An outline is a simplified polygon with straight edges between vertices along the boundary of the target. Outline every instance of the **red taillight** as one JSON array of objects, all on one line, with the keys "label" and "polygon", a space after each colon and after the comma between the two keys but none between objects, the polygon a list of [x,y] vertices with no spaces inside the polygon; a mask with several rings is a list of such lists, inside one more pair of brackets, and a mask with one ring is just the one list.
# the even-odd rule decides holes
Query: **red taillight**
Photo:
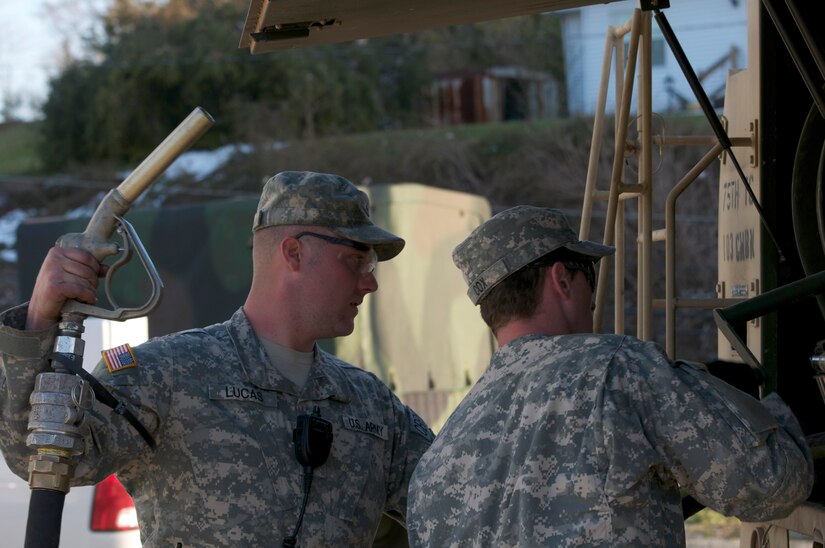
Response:
[{"label": "red taillight", "polygon": [[132,498],[114,475],[110,475],[96,486],[93,504],[91,527],[92,531],[118,531],[133,530],[138,528],[137,515]]}]

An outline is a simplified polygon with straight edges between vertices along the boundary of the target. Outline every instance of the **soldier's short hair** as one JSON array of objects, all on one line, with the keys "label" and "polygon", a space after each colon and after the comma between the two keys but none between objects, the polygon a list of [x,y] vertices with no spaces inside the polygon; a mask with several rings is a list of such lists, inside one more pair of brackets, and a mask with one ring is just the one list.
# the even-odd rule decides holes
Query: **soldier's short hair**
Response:
[{"label": "soldier's short hair", "polygon": [[479,305],[482,318],[494,334],[503,326],[513,319],[530,317],[535,311],[541,295],[541,289],[546,273],[546,269],[530,269],[524,268],[509,276],[491,290],[481,301]]},{"label": "soldier's short hair", "polygon": [[527,318],[533,315],[541,297],[541,289],[549,267],[558,262],[563,263],[568,270],[573,270],[568,264],[573,263],[578,265],[583,263],[592,264],[593,258],[569,250],[565,248],[560,248],[537,259],[505,278],[486,294],[479,303],[482,318],[495,334],[501,326],[515,319]]}]

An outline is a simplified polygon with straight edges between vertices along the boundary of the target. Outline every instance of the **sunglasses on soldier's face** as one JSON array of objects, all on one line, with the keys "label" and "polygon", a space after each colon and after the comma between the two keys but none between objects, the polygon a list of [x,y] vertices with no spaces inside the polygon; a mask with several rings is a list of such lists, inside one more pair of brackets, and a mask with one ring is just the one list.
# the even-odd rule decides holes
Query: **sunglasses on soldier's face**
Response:
[{"label": "sunglasses on soldier's face", "polygon": [[350,240],[308,231],[297,233],[294,238],[299,239],[304,236],[311,236],[332,244],[337,245],[345,246],[367,254],[365,255],[349,255],[344,258],[351,269],[358,274],[365,275],[374,272],[378,262],[376,252],[368,245]]},{"label": "sunglasses on soldier's face", "polygon": [[567,270],[572,272],[577,271],[583,272],[590,287],[592,292],[595,292],[595,286],[596,278],[594,262],[587,260],[556,260],[549,256],[545,256],[527,265],[527,268],[537,268],[550,266],[556,263],[560,263],[564,265]]}]

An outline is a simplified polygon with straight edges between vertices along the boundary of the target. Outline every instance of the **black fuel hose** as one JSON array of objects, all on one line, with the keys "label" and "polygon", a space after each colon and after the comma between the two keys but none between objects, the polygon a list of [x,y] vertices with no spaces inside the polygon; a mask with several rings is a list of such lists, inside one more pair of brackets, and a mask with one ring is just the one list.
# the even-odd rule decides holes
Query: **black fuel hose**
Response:
[{"label": "black fuel hose", "polygon": [[57,548],[59,545],[62,516],[66,493],[58,490],[38,488],[31,490],[29,509],[24,548]]}]

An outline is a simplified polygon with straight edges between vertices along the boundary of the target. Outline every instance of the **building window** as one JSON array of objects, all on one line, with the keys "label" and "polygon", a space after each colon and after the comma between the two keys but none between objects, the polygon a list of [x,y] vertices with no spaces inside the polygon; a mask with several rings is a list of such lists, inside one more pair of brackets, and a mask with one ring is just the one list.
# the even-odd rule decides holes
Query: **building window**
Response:
[{"label": "building window", "polygon": [[[666,42],[655,22],[651,26],[652,31],[651,44],[651,58],[652,66],[656,67],[665,65],[666,48]],[[627,10],[616,10],[611,13],[610,17],[611,25],[617,27],[622,25],[627,22],[629,18]],[[624,46],[625,60],[627,57],[629,46],[630,35],[626,34],[624,40]]]},{"label": "building window", "polygon": [[665,63],[665,57],[666,43],[664,39],[661,35],[657,36],[658,31],[654,31],[651,43],[651,60],[653,66],[663,66]]}]

